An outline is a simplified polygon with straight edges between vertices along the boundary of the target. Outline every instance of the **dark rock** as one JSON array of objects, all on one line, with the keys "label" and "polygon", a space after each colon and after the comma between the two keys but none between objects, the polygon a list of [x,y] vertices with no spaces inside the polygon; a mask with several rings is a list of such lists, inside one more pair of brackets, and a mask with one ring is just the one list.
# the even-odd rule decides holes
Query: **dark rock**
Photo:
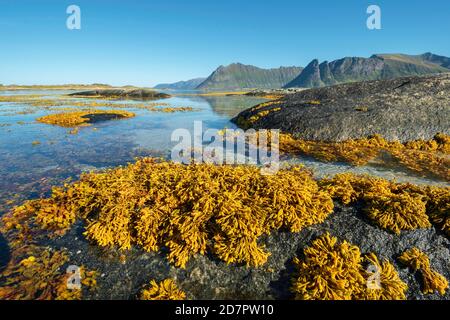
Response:
[{"label": "dark rock", "polygon": [[93,124],[96,123],[111,120],[113,120],[125,118],[126,117],[120,114],[102,113],[94,113],[92,114],[88,114],[82,117],[88,119],[87,123]]},{"label": "dark rock", "polygon": [[10,254],[11,254],[9,246],[7,241],[0,232],[0,272],[2,272],[7,265],[10,259]]},{"label": "dark rock", "polygon": [[[298,93],[287,95],[280,101],[256,110],[250,109],[243,112],[233,119],[234,123],[249,125],[256,129],[280,129],[284,132],[293,134],[298,137],[310,140],[340,141],[348,139],[365,137],[375,134],[380,134],[387,139],[405,141],[419,139],[429,139],[438,133],[450,134],[450,73],[418,77],[407,77],[390,80],[367,81],[305,90]],[[269,109],[274,111],[252,123],[246,122],[251,117]]]}]

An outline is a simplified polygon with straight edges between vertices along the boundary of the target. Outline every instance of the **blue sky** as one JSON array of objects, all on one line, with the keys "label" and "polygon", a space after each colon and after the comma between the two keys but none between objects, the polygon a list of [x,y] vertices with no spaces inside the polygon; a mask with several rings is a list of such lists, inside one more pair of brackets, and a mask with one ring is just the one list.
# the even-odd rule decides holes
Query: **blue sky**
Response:
[{"label": "blue sky", "polygon": [[[343,1],[327,0],[304,1],[300,0],[122,0],[56,0],[50,1],[28,0],[0,0],[0,83],[13,84],[107,83],[115,85],[131,85],[151,86],[161,82],[170,82],[209,75],[217,66],[237,62],[264,67],[273,67],[293,65],[306,66],[312,59],[331,60],[345,56],[369,56],[374,53],[391,53],[398,52],[416,54],[428,51],[438,54],[450,56],[450,1],[446,0],[372,0],[347,0]],[[380,5],[382,12],[382,30],[369,31],[366,27],[366,9],[371,4]],[[76,3],[81,9],[81,30],[67,30],[66,25],[66,7]]]}]

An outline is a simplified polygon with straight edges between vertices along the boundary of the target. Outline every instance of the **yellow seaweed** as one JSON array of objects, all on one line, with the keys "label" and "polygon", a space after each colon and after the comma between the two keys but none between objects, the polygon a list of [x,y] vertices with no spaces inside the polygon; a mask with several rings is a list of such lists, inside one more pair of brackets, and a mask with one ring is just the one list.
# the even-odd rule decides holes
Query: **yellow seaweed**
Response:
[{"label": "yellow seaweed", "polygon": [[[420,140],[407,142],[403,144],[397,141],[388,141],[379,135],[375,135],[367,138],[355,139],[351,139],[340,142],[312,141],[301,139],[297,139],[289,134],[280,134],[280,151],[289,154],[300,154],[310,156],[322,161],[329,162],[345,162],[357,166],[364,165],[371,161],[376,160],[386,164],[386,161],[381,156],[390,155],[389,161],[394,160],[411,170],[431,174],[440,177],[450,182],[450,161],[448,156],[450,153],[450,136],[443,134],[438,134],[432,139],[428,141]],[[253,122],[249,120],[241,119],[242,124],[251,125]],[[254,119],[259,120],[260,116],[256,115]]]},{"label": "yellow seaweed", "polygon": [[435,271],[431,269],[430,261],[427,255],[421,251],[417,248],[413,248],[406,251],[399,256],[399,261],[409,267],[415,271],[420,271],[423,281],[423,288],[422,292],[425,294],[432,294],[436,292],[443,296],[448,288],[448,282],[446,278],[442,275]]},{"label": "yellow seaweed", "polygon": [[322,189],[330,194],[330,196],[346,205],[355,203],[360,200],[363,204],[363,209],[367,216],[381,227],[397,234],[404,230],[412,230],[420,228],[430,228],[432,222],[448,234],[450,233],[449,206],[450,208],[450,188],[425,186],[421,187],[406,183],[404,184],[391,182],[384,179],[362,175],[356,175],[349,173],[335,175],[332,179],[323,179],[320,183]]},{"label": "yellow seaweed", "polygon": [[70,112],[64,113],[52,114],[38,118],[35,120],[42,123],[56,125],[64,127],[89,126],[90,122],[89,115],[109,115],[116,116],[117,119],[124,118],[130,118],[135,116],[135,114],[131,112],[118,110],[89,110],[85,111],[80,111]]},{"label": "yellow seaweed", "polygon": [[147,251],[156,251],[163,246],[169,247],[168,259],[178,267],[185,267],[192,255],[212,252],[228,263],[241,263],[256,267],[265,263],[269,254],[259,242],[261,236],[282,228],[297,232],[308,226],[323,222],[333,210],[333,202],[326,192],[321,191],[309,172],[298,167],[287,170],[281,170],[274,176],[263,176],[257,166],[217,166],[208,164],[196,165],[185,165],[168,162],[158,162],[154,159],[141,159],[134,164],[100,173],[84,174],[79,182],[60,188],[54,188],[51,198],[31,201],[14,209],[2,219],[8,230],[15,230],[27,237],[29,228],[24,228],[24,221],[30,217],[37,225],[58,235],[63,233],[78,219],[84,220],[86,225],[85,237],[103,248],[115,246],[126,251],[137,244]]},{"label": "yellow seaweed", "polygon": [[[6,268],[0,275],[6,278],[5,282],[0,287],[0,300],[78,300],[82,298],[82,293],[81,289],[69,289],[67,285],[70,274],[65,272],[63,268],[69,260],[67,252],[63,250],[53,250],[33,245],[26,245],[14,248],[12,252],[12,257]],[[92,290],[96,285],[96,272],[92,271],[87,271],[84,267],[80,267],[81,285]]]},{"label": "yellow seaweed", "polygon": [[[336,238],[327,233],[312,241],[311,246],[304,248],[304,260],[295,258],[294,262],[298,271],[293,280],[292,291],[298,300],[363,300],[367,299],[376,300],[380,299],[401,300],[406,298],[405,293],[407,286],[402,282],[393,266],[387,260],[380,264],[374,253],[363,257],[358,247],[350,244],[346,241],[339,242]],[[377,289],[370,288],[368,284],[369,274],[364,268],[364,262],[372,263],[377,267],[380,273],[380,281],[381,287]]]},{"label": "yellow seaweed", "polygon": [[140,295],[140,300],[175,300],[177,301],[184,300],[186,297],[185,293],[176,286],[175,282],[171,279],[167,279],[159,283],[158,284],[155,280],[151,280],[149,288],[143,289]]}]

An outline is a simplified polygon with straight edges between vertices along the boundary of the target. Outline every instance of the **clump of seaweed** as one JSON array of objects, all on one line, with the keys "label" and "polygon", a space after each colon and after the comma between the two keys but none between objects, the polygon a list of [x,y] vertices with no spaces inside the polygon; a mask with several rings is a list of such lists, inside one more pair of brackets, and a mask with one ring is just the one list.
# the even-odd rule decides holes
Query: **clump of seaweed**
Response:
[{"label": "clump of seaweed", "polygon": [[[367,266],[371,266],[379,272],[379,283],[375,283],[375,285],[379,285],[379,288],[369,286],[365,292],[365,299],[370,300],[405,300],[408,287],[400,278],[394,266],[386,259],[380,262],[374,253],[368,253],[364,258]],[[365,278],[370,279],[374,274],[366,271]]]},{"label": "clump of seaweed", "polygon": [[64,127],[89,126],[92,121],[92,119],[104,117],[107,119],[113,119],[130,118],[135,116],[135,114],[131,112],[119,110],[88,110],[84,111],[80,111],[63,113],[52,114],[38,118],[36,121],[47,124],[56,125]]},{"label": "clump of seaweed", "polygon": [[[63,250],[54,250],[34,245],[26,245],[14,248],[11,259],[5,270],[0,275],[0,300],[78,300],[82,298],[82,289],[69,289],[68,284],[70,273],[66,273],[63,267],[66,266],[69,260],[67,252]],[[80,269],[81,286],[90,289],[96,288],[96,271],[87,271],[83,266]]]},{"label": "clump of seaweed", "polygon": [[362,175],[356,175],[349,173],[335,175],[332,179],[323,179],[320,183],[322,188],[326,191],[335,199],[346,205],[360,201],[363,203],[366,215],[381,227],[397,234],[404,230],[412,230],[420,228],[431,228],[430,217],[432,222],[439,226],[444,232],[449,233],[449,216],[450,188],[427,187],[421,187],[410,184],[403,184],[391,182],[384,179]]},{"label": "clump of seaweed", "polygon": [[208,251],[213,252],[225,262],[259,266],[265,263],[269,255],[258,241],[261,236],[281,228],[296,232],[305,227],[323,222],[333,210],[333,203],[330,196],[319,188],[309,172],[299,167],[279,171],[276,175],[263,176],[257,166],[217,166],[209,164],[185,165],[169,162],[159,162],[154,159],[141,159],[134,164],[100,173],[84,174],[79,182],[60,188],[54,188],[51,198],[31,201],[11,211],[3,220],[8,230],[20,230],[26,236],[28,228],[22,228],[23,222],[28,217],[42,228],[62,235],[79,218],[86,222],[85,238],[103,247],[116,246],[124,250],[130,249],[132,245],[138,245],[147,251],[157,251],[163,246],[169,249],[168,259],[179,267],[183,267],[194,254],[204,254]]},{"label": "clump of seaweed", "polygon": [[432,294],[436,292],[443,296],[448,287],[448,282],[446,278],[442,275],[435,271],[431,269],[430,262],[428,256],[417,248],[413,248],[406,251],[398,258],[400,262],[409,267],[415,271],[420,271],[423,281],[423,288],[422,292],[425,294]]},{"label": "clump of seaweed", "polygon": [[274,108],[262,111],[259,112],[248,119],[247,122],[249,124],[253,124],[262,118],[263,118],[270,114],[270,113],[277,112],[281,110],[281,108],[277,107],[279,108]]},{"label": "clump of seaweed", "polygon": [[184,300],[186,297],[185,293],[176,286],[175,282],[171,279],[167,279],[159,283],[158,284],[155,280],[151,280],[149,288],[143,289],[140,295],[140,300],[175,300],[177,301]]},{"label": "clump of seaweed", "polygon": [[428,201],[427,202],[427,211],[433,223],[449,236],[450,236],[450,188],[445,188],[427,187],[426,192]]},{"label": "clump of seaweed", "polygon": [[[394,267],[386,260],[381,264],[373,253],[363,257],[358,247],[350,244],[346,241],[339,243],[337,238],[331,236],[327,233],[313,241],[311,245],[304,249],[304,260],[295,258],[294,262],[298,269],[298,273],[293,282],[292,290],[296,299],[303,300],[360,300],[371,299],[402,300],[406,298],[405,293],[407,285],[401,281]],[[370,275],[364,268],[364,262],[371,264],[378,269],[379,277],[379,287],[374,288],[369,285]]]},{"label": "clump of seaweed", "polygon": [[[379,155],[388,154],[395,160],[409,169],[418,172],[431,174],[450,181],[450,161],[448,157],[450,153],[450,136],[443,134],[438,134],[432,139],[428,141],[420,140],[403,143],[396,141],[391,142],[378,135],[360,139],[351,139],[341,142],[312,141],[294,138],[291,134],[280,134],[280,151],[289,154],[301,154],[313,157],[322,161],[329,162],[345,162],[357,166],[364,165],[376,159],[386,164],[386,162],[381,159]],[[245,125],[245,119],[240,119]],[[251,125],[251,120],[246,122]]]}]

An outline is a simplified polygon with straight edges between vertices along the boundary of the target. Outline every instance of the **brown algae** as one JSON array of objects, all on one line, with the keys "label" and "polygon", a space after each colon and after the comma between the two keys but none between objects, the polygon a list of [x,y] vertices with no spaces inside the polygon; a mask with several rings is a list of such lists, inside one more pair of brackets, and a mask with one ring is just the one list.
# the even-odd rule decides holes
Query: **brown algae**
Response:
[{"label": "brown algae", "polygon": [[309,172],[297,167],[287,170],[282,170],[272,176],[265,176],[260,173],[260,168],[252,166],[216,166],[207,164],[186,166],[169,162],[158,162],[153,159],[142,159],[134,164],[100,173],[84,174],[79,182],[60,188],[54,188],[51,198],[29,201],[3,217],[3,223],[7,230],[18,230],[22,238],[26,238],[28,229],[21,226],[30,218],[42,228],[62,235],[78,218],[86,222],[85,238],[103,247],[117,246],[125,251],[135,244],[150,252],[159,250],[163,246],[169,248],[169,260],[179,267],[184,267],[192,255],[212,252],[227,263],[242,263],[256,267],[265,263],[269,254],[258,240],[262,235],[281,228],[296,232],[305,227],[323,222],[333,210],[333,202],[326,192],[321,191]]},{"label": "brown algae", "polygon": [[311,156],[321,161],[330,162],[343,162],[358,166],[365,165],[370,162],[377,159],[386,165],[386,161],[379,157],[389,155],[389,161],[393,160],[413,171],[423,173],[430,174],[444,179],[450,182],[450,136],[443,134],[437,134],[432,140],[420,140],[403,143],[396,141],[391,142],[378,135],[360,139],[351,139],[341,142],[334,142],[314,141],[298,139],[289,134],[280,134],[280,152],[288,154],[298,154]]},{"label": "brown algae", "polygon": [[131,112],[119,110],[89,110],[85,111],[79,111],[63,113],[52,114],[38,118],[37,117],[36,121],[47,124],[56,125],[64,127],[89,126],[91,123],[104,120],[130,118],[135,116],[135,114]]},{"label": "brown algae", "polygon": [[[293,280],[292,291],[298,300],[402,300],[406,299],[407,286],[400,278],[393,265],[386,260],[381,263],[373,253],[363,256],[359,248],[345,241],[339,242],[337,238],[325,234],[312,242],[311,246],[304,248],[304,259],[295,258],[294,262],[298,271]],[[372,288],[369,284],[371,273],[366,270],[370,264],[378,270],[380,276],[378,286]]]},{"label": "brown algae", "polygon": [[391,182],[384,179],[362,175],[356,175],[349,173],[337,174],[334,178],[321,180],[320,184],[324,191],[326,191],[335,199],[346,205],[361,202],[363,203],[363,210],[368,217],[382,228],[389,230],[397,234],[405,230],[412,230],[420,228],[430,228],[432,222],[448,234],[450,233],[449,224],[450,188],[443,188],[427,186],[421,187],[410,184],[403,184]]},{"label": "brown algae", "polygon": [[97,283],[96,281],[97,273],[94,271],[89,271],[84,267],[80,267],[80,289],[69,289],[67,285],[70,279],[71,274],[65,272],[65,266],[68,267],[69,257],[66,251],[62,250],[54,250],[33,245],[24,245],[19,247],[15,247],[12,253],[12,257],[6,268],[0,275],[0,279],[5,278],[0,287],[0,300],[80,300],[82,297],[82,288],[94,289]]},{"label": "brown algae", "polygon": [[144,288],[141,292],[140,296],[140,300],[174,300],[178,301],[186,299],[186,294],[176,286],[175,282],[171,279],[167,279],[159,283],[158,284],[155,280],[151,280],[149,288]]},{"label": "brown algae", "polygon": [[428,256],[417,248],[413,248],[406,251],[398,258],[400,262],[409,267],[415,271],[420,271],[422,276],[423,284],[423,288],[422,292],[425,294],[432,294],[436,292],[443,296],[448,288],[448,282],[446,278],[437,272],[431,269],[430,262]]}]

